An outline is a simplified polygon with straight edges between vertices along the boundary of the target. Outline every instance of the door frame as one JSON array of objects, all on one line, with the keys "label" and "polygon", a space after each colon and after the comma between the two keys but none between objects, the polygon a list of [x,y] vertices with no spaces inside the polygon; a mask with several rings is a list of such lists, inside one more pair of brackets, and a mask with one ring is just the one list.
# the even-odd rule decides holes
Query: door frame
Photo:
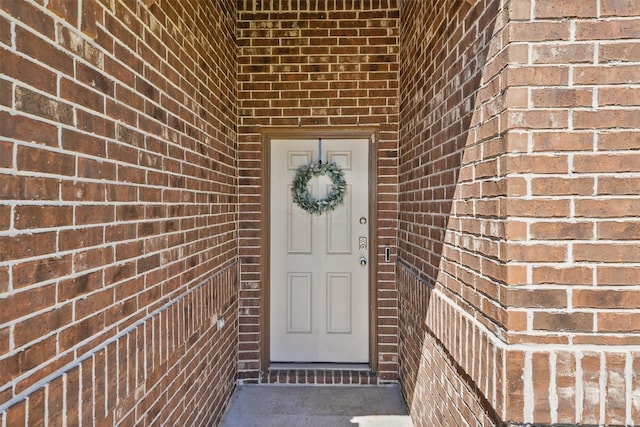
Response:
[{"label": "door frame", "polygon": [[372,371],[378,371],[378,356],[377,352],[378,342],[377,332],[378,328],[377,319],[378,302],[377,298],[378,278],[378,240],[376,231],[378,214],[377,209],[378,196],[377,191],[378,178],[377,173],[377,152],[379,136],[379,128],[371,126],[341,127],[330,127],[314,126],[312,127],[268,127],[262,129],[262,197],[261,206],[262,218],[260,230],[261,242],[261,302],[262,314],[260,324],[260,367],[261,371],[266,370],[270,363],[270,269],[271,262],[270,245],[270,230],[271,150],[272,140],[277,139],[369,139],[369,145],[369,238],[370,244],[369,261],[369,366]]}]

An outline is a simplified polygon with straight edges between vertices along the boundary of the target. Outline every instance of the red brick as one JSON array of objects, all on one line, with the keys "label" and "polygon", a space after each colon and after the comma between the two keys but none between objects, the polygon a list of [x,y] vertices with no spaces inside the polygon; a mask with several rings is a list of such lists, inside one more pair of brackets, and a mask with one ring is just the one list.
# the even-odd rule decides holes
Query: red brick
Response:
[{"label": "red brick", "polygon": [[85,178],[94,179],[115,180],[117,175],[117,169],[114,163],[85,158],[79,158],[78,161],[77,171],[79,176]]},{"label": "red brick", "polygon": [[13,87],[12,82],[2,79],[0,79],[0,105],[8,107],[12,107],[13,97]]},{"label": "red brick", "polygon": [[640,34],[640,20],[635,19],[623,20],[602,20],[577,22],[575,33],[576,40],[602,40],[613,39],[617,40],[638,38]]},{"label": "red brick", "polygon": [[47,151],[32,147],[18,146],[17,163],[18,169],[24,171],[36,171],[44,173],[72,176],[75,172],[75,161],[73,156],[52,151]]},{"label": "red brick", "polygon": [[84,294],[83,298],[75,301],[74,306],[74,315],[76,319],[82,319],[93,313],[97,313],[113,304],[113,291],[110,289],[106,289],[101,291],[89,294]]},{"label": "red brick", "polygon": [[18,229],[43,228],[48,228],[73,225],[73,208],[69,206],[42,206],[17,206],[15,210],[14,227]]},{"label": "red brick", "polygon": [[73,58],[65,52],[58,50],[52,40],[43,39],[24,29],[16,25],[16,46],[19,51],[33,58],[37,61],[42,62],[51,67],[67,75],[73,75]]},{"label": "red brick", "polygon": [[59,234],[59,249],[63,251],[72,250],[82,248],[86,248],[94,246],[98,246],[104,243],[103,232],[103,227],[93,227],[91,228],[79,228],[62,230]]},{"label": "red brick", "polygon": [[26,200],[57,200],[59,195],[59,187],[58,180],[54,178],[26,177],[27,176],[5,176],[0,182],[0,196],[5,199]]},{"label": "red brick", "polygon": [[82,130],[88,133],[94,134],[98,136],[103,136],[109,138],[113,138],[115,134],[115,125],[113,122],[97,116],[89,112],[82,110],[76,110],[77,124],[78,129]]},{"label": "red brick", "polygon": [[558,221],[560,222],[537,222],[530,225],[530,233],[531,239],[538,240],[591,240],[594,236],[594,227],[592,223],[586,222],[579,222],[581,223]]},{"label": "red brick", "polygon": [[566,331],[577,332],[581,331],[585,332],[589,332],[593,331],[594,323],[594,315],[591,313],[575,312],[571,313],[555,312],[535,312],[533,319],[533,328],[536,330],[545,330],[553,332],[560,331]]},{"label": "red brick", "polygon": [[60,281],[58,285],[58,294],[60,302],[62,302],[95,291],[103,286],[102,279],[102,273],[87,273],[81,276]]},{"label": "red brick", "polygon": [[549,353],[535,352],[532,355],[532,375],[534,379],[533,384],[533,411],[534,419],[540,422],[550,423],[551,421],[550,386],[551,381],[550,376],[551,368],[550,370]]},{"label": "red brick", "polygon": [[568,172],[568,166],[567,157],[564,155],[555,155],[547,156],[540,155],[536,156],[523,156],[511,157],[507,159],[506,173],[553,173],[560,174]]},{"label": "red brick", "polygon": [[[526,42],[543,41],[570,40],[570,28],[568,22],[559,23],[553,22],[529,21],[531,22],[514,22],[509,28],[509,40],[513,42],[526,41]],[[553,0],[542,0],[546,3],[551,3]]]},{"label": "red brick", "polygon": [[80,27],[83,33],[93,39],[97,39],[98,33],[96,24],[96,20],[97,12],[96,13],[97,6],[95,0],[80,0],[81,4]]},{"label": "red brick", "polygon": [[603,332],[640,332],[640,314],[636,313],[626,313],[604,312],[597,313],[598,327],[598,331]]},{"label": "red brick", "polygon": [[85,205],[75,207],[75,225],[82,225],[102,223],[109,223],[113,221],[115,216],[114,207],[109,205]]},{"label": "red brick", "polygon": [[[58,142],[56,126],[32,118],[16,115],[11,115],[4,111],[0,111],[0,120],[3,124],[3,137],[16,139],[27,142],[34,142],[49,146],[57,146]],[[11,150],[13,145],[7,142],[2,142],[0,147],[4,146],[4,150],[0,154],[0,164],[6,167],[10,167],[13,157]]]},{"label": "red brick", "polygon": [[62,350],[70,349],[84,340],[103,330],[104,328],[104,314],[97,314],[87,318],[77,323],[70,324],[65,328],[60,330],[59,335],[59,345]]},{"label": "red brick", "polygon": [[524,403],[527,398],[524,393],[523,379],[524,371],[524,353],[520,351],[509,351],[505,358],[506,387],[505,406],[505,419],[519,419],[523,416],[524,408]]},{"label": "red brick", "polygon": [[46,404],[48,408],[48,425],[52,427],[62,427],[64,418],[66,414],[64,410],[64,377],[58,377],[48,384],[47,391],[48,399]]},{"label": "red brick", "polygon": [[78,23],[78,0],[52,0],[48,3],[47,8],[63,19],[70,23],[72,26],[76,27]]},{"label": "red brick", "polygon": [[576,200],[575,205],[575,216],[578,217],[604,218],[629,217],[633,217],[640,207],[640,201],[636,199],[626,199],[606,198],[608,199],[588,200]]},{"label": "red brick", "polygon": [[13,267],[13,284],[14,288],[24,287],[62,277],[71,273],[72,269],[70,256],[66,255],[32,261],[25,262],[18,264]]},{"label": "red brick", "polygon": [[114,260],[113,248],[98,248],[88,250],[74,254],[74,268],[76,272],[82,272],[93,268],[97,268],[111,264]]},{"label": "red brick", "polygon": [[[6,75],[51,94],[55,93],[56,87],[56,75],[40,66],[4,49],[0,48],[0,71]],[[20,2],[10,2],[13,3],[22,3]]]},{"label": "red brick", "polygon": [[627,150],[640,148],[640,132],[632,131],[616,130],[618,131],[604,131],[599,134],[598,144],[598,148],[603,150],[620,149]]},{"label": "red brick", "polygon": [[640,188],[640,178],[632,177],[619,177],[603,176],[598,178],[598,195],[632,195],[637,194],[637,189]]},{"label": "red brick", "polygon": [[60,91],[63,98],[72,103],[79,105],[96,112],[103,113],[105,106],[105,102],[103,94],[86,88],[68,79],[64,78],[60,80]]},{"label": "red brick", "polygon": [[635,16],[640,15],[640,7],[637,3],[632,0],[603,0],[601,4],[601,15],[604,16],[618,17],[623,16]]},{"label": "red brick", "polygon": [[557,421],[560,423],[571,423],[575,420],[576,378],[576,364],[575,357],[570,351],[560,351],[556,353],[556,390],[558,398],[558,412]]},{"label": "red brick", "polygon": [[[13,152],[14,144],[10,142],[6,141],[0,141],[0,167],[7,168],[11,168],[13,165]],[[3,119],[0,115],[0,120]]]},{"label": "red brick", "polygon": [[94,389],[95,385],[94,381],[95,375],[94,358],[89,358],[82,361],[80,366],[82,374],[79,380],[81,385],[79,415],[81,419],[82,425],[92,422],[95,417],[95,412]]},{"label": "red brick", "polygon": [[[51,336],[28,346],[23,351],[19,353],[20,359],[20,373],[23,374],[32,370],[48,361],[52,360],[56,354],[56,342],[57,340],[55,336]],[[30,374],[30,378],[26,378],[20,383],[25,383],[31,386],[37,379],[37,375],[42,373],[40,372]],[[15,388],[18,390],[23,391],[24,385],[20,384]],[[47,367],[43,367],[42,370],[46,371]]]},{"label": "red brick", "polygon": [[636,89],[627,87],[621,88],[616,87],[614,88],[600,88],[598,92],[598,106],[640,106],[640,89]]},{"label": "red brick", "polygon": [[39,338],[44,331],[54,331],[63,327],[71,322],[72,318],[72,306],[69,304],[44,313],[41,313],[36,316],[28,318],[15,325],[14,334],[15,346],[20,347]]},{"label": "red brick", "polygon": [[27,401],[25,400],[21,400],[8,408],[6,414],[5,418],[7,425],[16,426],[20,426],[27,425],[26,411]]},{"label": "red brick", "polygon": [[32,4],[23,2],[14,2],[13,1],[0,3],[0,9],[5,10],[9,15],[14,17],[32,29],[46,37],[53,39],[54,37],[54,20]]},{"label": "red brick", "polygon": [[103,183],[72,181],[63,181],[61,184],[61,190],[62,200],[67,201],[98,202],[106,200],[106,187]]},{"label": "red brick", "polygon": [[37,288],[26,291],[11,294],[6,298],[0,299],[0,323],[4,323],[35,312],[55,304],[55,285],[48,285],[46,286]]},{"label": "red brick", "polygon": [[550,44],[546,43],[533,45],[532,50],[532,54],[533,62],[537,64],[557,64],[580,63],[591,63],[593,60],[594,50],[594,46],[588,43],[580,44],[568,44],[562,43]]},{"label": "red brick", "polygon": [[[379,244],[398,248],[398,259],[448,296],[446,307],[424,294],[404,294],[399,303],[420,305],[409,315],[397,309],[397,277],[391,264],[382,263],[377,274],[381,336],[378,357],[381,378],[410,378],[403,386],[416,419],[426,425],[491,424],[481,404],[494,401],[499,417],[519,424],[525,419],[524,353],[498,350],[496,390],[487,374],[492,355],[484,335],[455,341],[458,309],[481,322],[490,331],[526,345],[553,339],[566,343],[570,333],[514,337],[502,327],[508,320],[493,300],[512,284],[582,285],[571,292],[553,287],[532,295],[518,289],[511,294],[513,304],[561,305],[563,296],[588,305],[597,302],[581,293],[594,285],[635,283],[638,271],[631,266],[600,262],[634,259],[635,207],[629,196],[592,199],[595,179],[599,195],[632,195],[635,181],[619,175],[621,166],[629,176],[637,172],[632,151],[640,147],[632,110],[617,107],[635,104],[634,93],[617,89],[638,81],[636,45],[616,40],[620,37],[634,37],[635,7],[620,0],[599,0],[600,13],[609,18],[618,13],[631,19],[599,19],[592,0],[508,2],[508,14],[498,16],[500,2],[403,2],[403,28],[399,27],[399,4],[380,1],[379,10],[360,12],[353,3],[317,5],[318,10],[275,12],[276,3],[190,4],[116,5],[106,12],[102,3],[83,0],[56,32],[47,6],[66,16],[63,3],[38,1],[0,6],[0,43],[11,45],[13,27],[18,50],[33,59],[0,50],[0,71],[19,89],[21,106],[52,126],[48,149],[36,157],[34,144],[19,145],[17,164],[7,166],[35,177],[4,176],[0,188],[3,200],[61,200],[75,203],[76,221],[96,226],[59,229],[37,238],[0,236],[0,243],[13,255],[0,254],[15,278],[23,257],[49,258],[58,250],[74,252],[74,276],[60,277],[54,301],[73,299],[82,315],[98,310],[105,319],[83,330],[59,331],[62,348],[84,339],[80,353],[98,345],[118,327],[121,331],[146,314],[136,304],[156,308],[242,253],[242,321],[258,319],[267,309],[260,306],[260,270],[263,125],[370,124],[380,128],[378,146]],[[174,425],[216,424],[228,385],[235,379],[235,346],[203,351],[203,342],[222,343],[201,330],[182,329],[186,319],[208,324],[207,318],[185,316],[198,311],[187,295],[168,319],[171,359],[159,374],[149,334],[137,353],[136,332],[120,340],[133,357],[124,357],[119,378],[130,379],[106,424],[153,423],[153,415]],[[584,415],[575,419],[575,402],[568,393],[559,397],[558,423],[600,422],[599,404],[588,400],[600,391],[600,358],[588,353],[582,361],[557,353],[557,389],[579,389],[566,372],[585,371]],[[81,379],[76,367],[66,374],[68,420],[77,420],[79,383],[84,385],[84,415],[96,408],[98,423],[110,403],[102,401],[103,372],[112,358],[97,351],[84,363]],[[590,330],[573,335],[577,343],[610,344],[613,334],[591,332],[601,313],[595,307],[549,319],[549,312],[534,311],[534,326],[584,327],[582,315],[597,316]],[[225,341],[243,343],[240,378],[257,379],[261,346],[258,323],[243,323],[243,332],[226,330]],[[550,422],[543,384],[534,384],[534,422]],[[210,359],[227,366],[215,382],[201,381],[197,361]],[[210,414],[171,412],[197,393],[198,408],[214,408]],[[608,242],[539,245],[526,239],[602,239]],[[60,115],[57,94],[83,105],[73,108],[73,123]],[[113,298],[129,298],[116,306],[100,287],[117,283]],[[146,362],[144,389],[139,387],[135,363]],[[339,40],[329,32],[358,30],[357,37]],[[52,58],[39,57],[54,36],[63,52],[52,45]],[[452,202],[460,177],[465,185],[464,200]],[[188,28],[190,37],[180,42],[169,28]],[[514,259],[519,270],[510,276],[499,266]],[[599,109],[592,111],[591,88],[597,85]],[[536,354],[532,365],[552,363],[546,354]],[[24,106],[25,93],[39,95],[37,104]],[[76,82],[67,81],[69,60],[73,60]],[[230,319],[237,315],[237,303],[227,299]],[[190,376],[175,380],[179,366],[186,366]],[[443,410],[446,396],[456,403],[454,411]],[[426,334],[425,315],[438,320]],[[163,383],[170,386],[159,404],[158,391]],[[510,118],[515,109],[530,107],[532,111]],[[533,59],[545,63],[528,65],[527,42]],[[23,21],[3,26],[14,13]],[[234,240],[235,221],[240,221],[239,241]],[[615,297],[603,293],[602,303],[615,302]],[[563,264],[538,266],[539,259]],[[600,64],[591,65],[595,46]],[[50,354],[51,340],[39,354]],[[495,21],[509,16],[522,22]],[[73,14],[81,10],[80,29]],[[150,333],[148,322],[138,329]],[[523,327],[522,317],[512,323]]]},{"label": "red brick", "polygon": [[76,65],[76,79],[85,85],[108,96],[113,96],[114,92],[115,82],[103,73],[94,68],[78,62]]},{"label": "red brick", "polygon": [[597,223],[597,235],[599,239],[608,240],[631,240],[635,236],[639,235],[640,231],[640,222],[638,221],[622,220],[624,221],[601,221]]},{"label": "red brick", "polygon": [[518,308],[533,307],[558,308],[567,308],[567,293],[565,290],[555,289],[551,290],[545,289],[537,289],[531,290],[525,289],[511,288],[507,290],[507,305]]},{"label": "red brick", "polygon": [[602,63],[615,62],[638,62],[640,59],[640,44],[633,42],[627,42],[623,41],[619,42],[613,42],[600,44],[599,55],[599,59]]},{"label": "red brick", "polygon": [[587,18],[595,17],[597,12],[597,0],[567,0],[560,3],[553,0],[537,0],[535,4],[534,13],[534,17],[539,19],[552,18],[580,17]]},{"label": "red brick", "polygon": [[15,91],[15,107],[17,110],[69,125],[73,123],[73,110],[71,106],[55,99],[47,97],[43,95],[21,87],[17,87]]},{"label": "red brick", "polygon": [[0,293],[8,293],[9,289],[9,268],[10,267],[6,266],[0,268]]},{"label": "red brick", "polygon": [[548,178],[533,178],[531,182],[532,195],[537,196],[559,196],[568,195],[591,196],[595,194],[594,178]]},{"label": "red brick", "polygon": [[[595,128],[606,129],[627,129],[636,127],[636,115],[634,111],[623,111],[599,109],[595,111],[576,111],[573,117],[574,119],[574,125],[576,129],[591,129]],[[640,78],[640,72],[637,77]]]},{"label": "red brick", "polygon": [[637,245],[631,244],[624,245],[620,244],[595,243],[591,244],[585,243],[579,243],[574,246],[574,258],[576,261],[611,262],[617,263],[624,262],[640,262],[640,249]]},{"label": "red brick", "polygon": [[533,103],[536,108],[547,108],[570,107],[591,107],[593,103],[593,93],[591,90],[581,89],[565,89],[556,88],[552,89],[534,89],[532,92],[532,97]]},{"label": "red brick", "polygon": [[0,231],[3,231],[8,230],[11,224],[11,206],[0,206]]},{"label": "red brick", "polygon": [[599,265],[597,268],[597,282],[601,285],[630,285],[636,282],[638,277],[640,277],[640,267],[635,267],[615,265]]},{"label": "red brick", "polygon": [[567,217],[570,211],[569,200],[558,200],[546,198],[535,198],[537,199],[523,200],[519,200],[518,203],[513,203],[508,206],[508,213],[510,216],[544,218]]},{"label": "red brick", "polygon": [[621,309],[632,309],[640,306],[640,295],[636,292],[617,289],[577,289],[573,291],[573,306],[577,308]]},{"label": "red brick", "polygon": [[610,425],[624,425],[626,422],[626,408],[627,404],[626,393],[625,373],[626,369],[626,354],[622,353],[605,353],[607,377],[606,392],[607,397],[606,401],[605,412],[606,416],[605,420],[605,424]]},{"label": "red brick", "polygon": [[9,21],[5,18],[4,17],[0,17],[0,42],[4,43],[6,45],[11,45],[11,25]]},{"label": "red brick", "polygon": [[5,250],[0,252],[0,261],[14,260],[50,254],[55,252],[55,241],[56,239],[55,232],[45,232],[33,234],[22,234],[10,236],[0,236],[0,246]]}]

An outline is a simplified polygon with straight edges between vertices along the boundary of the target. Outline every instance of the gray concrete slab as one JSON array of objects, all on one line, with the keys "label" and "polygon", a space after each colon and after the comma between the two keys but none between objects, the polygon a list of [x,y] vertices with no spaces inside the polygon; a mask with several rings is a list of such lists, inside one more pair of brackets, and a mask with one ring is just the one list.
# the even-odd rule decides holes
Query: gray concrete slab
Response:
[{"label": "gray concrete slab", "polygon": [[348,427],[412,427],[407,408],[398,387],[392,386],[374,387],[338,386],[239,385],[237,388],[221,421],[220,427],[296,427],[300,426],[311,427],[343,426]]}]

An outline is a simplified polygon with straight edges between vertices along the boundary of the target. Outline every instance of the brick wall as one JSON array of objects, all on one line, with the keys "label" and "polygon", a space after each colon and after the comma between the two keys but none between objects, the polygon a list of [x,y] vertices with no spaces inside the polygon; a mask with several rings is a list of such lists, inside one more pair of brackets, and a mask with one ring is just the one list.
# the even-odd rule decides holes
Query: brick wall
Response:
[{"label": "brick wall", "polygon": [[[637,80],[639,35],[637,29],[639,10],[635,2],[609,0],[563,1],[541,0],[478,1],[472,7],[464,2],[442,1],[435,4],[406,0],[401,10],[401,69],[399,279],[401,310],[400,344],[401,380],[417,425],[443,420],[458,425],[473,424],[572,423],[591,425],[637,425],[640,421],[638,366],[640,331],[637,310],[638,287],[637,182],[640,168],[635,160],[640,132],[636,120],[640,99],[633,85]],[[474,414],[470,419],[461,408]]]},{"label": "brick wall", "polygon": [[[400,379],[416,425],[536,424],[640,425],[640,367],[638,209],[640,131],[639,126],[640,6],[630,0],[404,0],[400,9],[395,0],[238,1],[202,2],[59,0],[0,1],[0,425],[81,424],[211,424],[216,422],[237,378],[257,380],[260,368],[261,327],[267,308],[261,306],[262,131],[271,127],[377,126],[378,269],[377,363],[383,380]],[[392,247],[392,262],[383,262],[381,247]],[[228,321],[219,331],[218,318]]]},{"label": "brick wall", "polygon": [[[82,0],[0,1],[0,426],[60,424],[156,424],[161,420],[177,425],[214,424],[233,389],[237,366],[237,193],[235,7],[233,1],[199,2],[130,2]],[[227,325],[218,331],[216,320],[223,315]]]},{"label": "brick wall", "polygon": [[506,339],[522,362],[516,365],[524,378],[523,390],[529,398],[512,411],[512,418],[545,423],[571,423],[621,425],[640,425],[638,368],[640,361],[639,267],[638,200],[640,129],[638,122],[640,95],[635,86],[640,68],[639,3],[610,0],[567,1],[562,4],[539,0],[510,10],[509,45],[520,52],[504,73],[509,110],[503,118],[512,144],[504,159],[504,173],[513,183],[514,193],[504,209],[510,223],[509,243],[503,255],[506,262],[519,272],[511,278],[504,302],[514,320]]},{"label": "brick wall", "polygon": [[367,1],[340,0],[336,1],[247,1],[239,1],[238,22],[239,103],[238,108],[239,119],[238,136],[241,210],[239,235],[242,266],[240,332],[240,375],[242,379],[257,380],[259,371],[267,366],[260,366],[261,328],[269,307],[260,306],[263,289],[261,275],[262,235],[260,210],[262,201],[263,131],[275,127],[319,127],[374,126],[378,128],[377,175],[378,258],[377,287],[378,314],[375,320],[378,334],[377,361],[380,378],[391,380],[397,379],[397,296],[393,262],[384,262],[382,247],[389,245],[395,257],[397,210],[398,48],[399,11],[395,0]]},{"label": "brick wall", "polygon": [[[501,379],[497,368],[496,334],[503,329],[503,311],[498,299],[502,269],[496,259],[502,221],[493,203],[504,195],[494,159],[501,149],[497,120],[493,117],[504,108],[499,93],[500,46],[496,46],[493,35],[500,30],[499,1],[481,1],[472,6],[467,2],[443,0],[434,2],[405,1],[401,9],[401,48],[399,198],[400,204],[398,282],[400,293],[400,374],[402,389],[416,425],[498,425],[501,419],[493,408],[501,404]],[[484,189],[483,211],[476,211],[463,200],[481,195]]]}]

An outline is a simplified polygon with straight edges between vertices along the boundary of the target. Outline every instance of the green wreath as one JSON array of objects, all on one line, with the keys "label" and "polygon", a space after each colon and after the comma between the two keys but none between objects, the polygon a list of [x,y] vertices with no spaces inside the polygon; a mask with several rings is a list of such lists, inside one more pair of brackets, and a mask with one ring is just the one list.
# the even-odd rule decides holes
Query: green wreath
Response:
[{"label": "green wreath", "polygon": [[[291,190],[294,202],[302,209],[311,214],[321,215],[323,212],[332,211],[342,203],[346,189],[346,182],[344,177],[344,173],[335,162],[323,163],[319,161],[301,167],[297,170]],[[310,193],[308,189],[308,184],[312,177],[327,175],[332,181],[333,185],[326,198],[316,200]]]}]

